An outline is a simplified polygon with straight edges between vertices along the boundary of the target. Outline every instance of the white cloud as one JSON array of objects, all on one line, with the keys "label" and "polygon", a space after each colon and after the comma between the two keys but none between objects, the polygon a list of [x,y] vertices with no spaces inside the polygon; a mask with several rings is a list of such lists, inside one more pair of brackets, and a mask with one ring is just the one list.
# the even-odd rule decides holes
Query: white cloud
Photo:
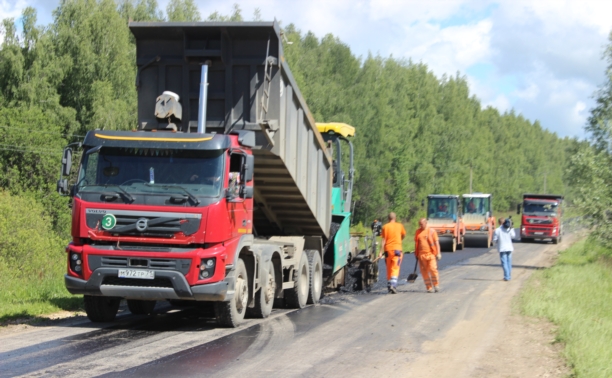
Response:
[{"label": "white cloud", "polygon": [[369,1],[369,18],[373,20],[388,20],[395,22],[406,24],[410,24],[414,22],[420,22],[434,19],[437,20],[446,19],[456,14],[464,4],[474,2],[462,0],[444,0],[416,1],[376,0],[374,1]]},{"label": "white cloud", "polygon": [[585,122],[586,118],[588,117],[587,108],[586,104],[582,101],[577,101],[573,109],[573,116],[574,122],[578,123],[579,122]]},{"label": "white cloud", "polygon": [[28,2],[25,0],[18,0],[17,2],[6,0],[0,0],[0,20],[7,18],[16,18],[20,16],[23,9],[27,6]]},{"label": "white cloud", "polygon": [[525,100],[534,100],[538,96],[540,92],[540,88],[534,83],[530,83],[527,88],[521,89],[516,90],[514,93],[515,96]]},{"label": "white cloud", "polygon": [[442,28],[438,25],[427,23],[419,23],[415,25],[405,27],[404,40],[398,41],[391,50],[394,56],[398,56],[424,62],[438,75],[446,74],[453,75],[458,71],[465,72],[471,65],[490,59],[489,32],[492,26],[490,20],[484,20],[472,25],[465,25]]}]

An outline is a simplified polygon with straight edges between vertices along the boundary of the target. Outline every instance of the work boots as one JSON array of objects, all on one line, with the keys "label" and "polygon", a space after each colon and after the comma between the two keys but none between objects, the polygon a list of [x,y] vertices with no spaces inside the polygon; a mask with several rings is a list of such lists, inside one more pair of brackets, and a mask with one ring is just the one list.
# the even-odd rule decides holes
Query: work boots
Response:
[{"label": "work boots", "polygon": [[440,290],[439,286],[434,286],[434,291],[436,292],[440,292]]},{"label": "work boots", "polygon": [[435,292],[433,288],[429,288],[428,290],[427,288],[427,293],[434,293]]}]

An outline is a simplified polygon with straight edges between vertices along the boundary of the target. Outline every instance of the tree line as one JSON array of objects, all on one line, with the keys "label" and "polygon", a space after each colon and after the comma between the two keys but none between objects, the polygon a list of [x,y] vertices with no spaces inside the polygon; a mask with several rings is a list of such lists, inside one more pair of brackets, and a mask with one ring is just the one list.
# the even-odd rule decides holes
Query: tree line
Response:
[{"label": "tree line", "polygon": [[[366,57],[356,56],[347,45],[331,34],[320,38],[309,32],[303,33],[293,24],[283,27],[290,44],[285,45],[286,58],[314,117],[319,122],[346,122],[356,127],[356,159],[355,212],[357,220],[367,222],[393,209],[404,220],[415,218],[420,210],[421,200],[433,193],[463,194],[469,191],[469,174],[473,174],[473,190],[494,194],[495,209],[507,210],[515,205],[523,192],[544,192],[566,193],[571,189],[564,174],[571,156],[582,145],[574,139],[562,138],[513,111],[502,113],[491,107],[483,108],[479,99],[470,94],[466,77],[459,75],[438,77],[423,63],[370,54]],[[29,199],[40,204],[52,230],[64,240],[69,240],[70,215],[66,200],[54,193],[62,147],[83,137],[88,130],[99,128],[120,130],[133,128],[136,123],[135,42],[128,28],[128,21],[246,21],[238,4],[228,16],[215,11],[203,20],[193,0],[171,0],[164,13],[155,0],[62,0],[53,13],[53,23],[40,26],[35,9],[26,7],[20,19],[3,19],[1,30],[3,39],[0,49],[0,188],[6,195]],[[256,10],[250,20],[261,20],[260,11]]]},{"label": "tree line", "polygon": [[355,56],[347,45],[331,34],[320,39],[311,32],[303,33],[292,24],[285,29],[287,38],[294,43],[284,48],[287,59],[300,88],[316,120],[346,122],[356,127],[357,133],[355,138],[357,178],[355,188],[355,211],[357,220],[367,222],[392,210],[402,219],[412,219],[420,212],[422,200],[429,194],[469,194],[471,171],[473,192],[493,193],[495,209],[506,211],[514,207],[524,192],[567,194],[570,189],[564,175],[570,157],[581,143],[573,139],[560,137],[512,110],[502,113],[491,107],[483,107],[479,99],[470,94],[467,79],[460,75],[438,77],[423,63],[369,54],[366,58]]}]

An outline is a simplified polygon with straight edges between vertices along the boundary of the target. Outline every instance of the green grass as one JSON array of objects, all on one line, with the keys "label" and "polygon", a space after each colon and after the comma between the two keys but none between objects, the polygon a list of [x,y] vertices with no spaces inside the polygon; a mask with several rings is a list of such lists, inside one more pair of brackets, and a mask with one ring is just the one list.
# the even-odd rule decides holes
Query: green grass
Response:
[{"label": "green grass", "polygon": [[62,310],[73,311],[81,310],[83,305],[81,296],[74,296],[67,292],[63,280],[63,276],[64,272],[58,269],[54,269],[45,277],[38,277],[27,279],[23,277],[10,277],[8,274],[4,276],[0,292],[0,326],[8,321],[20,318],[36,318],[42,315],[57,312]]},{"label": "green grass", "polygon": [[584,240],[575,244],[560,254],[557,264],[551,268],[535,272],[519,299],[520,306],[523,313],[530,316],[545,317],[558,326],[557,341],[565,344],[564,354],[577,377],[612,377],[612,251],[606,249],[589,240]]}]

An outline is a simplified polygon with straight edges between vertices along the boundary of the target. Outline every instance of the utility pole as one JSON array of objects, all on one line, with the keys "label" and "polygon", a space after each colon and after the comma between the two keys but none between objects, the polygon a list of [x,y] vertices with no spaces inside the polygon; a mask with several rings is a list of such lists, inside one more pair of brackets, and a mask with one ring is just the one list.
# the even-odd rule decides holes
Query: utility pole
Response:
[{"label": "utility pole", "polygon": [[470,175],[469,186],[469,190],[470,194],[474,193],[472,191],[472,184],[473,172],[472,165],[470,165]]}]

